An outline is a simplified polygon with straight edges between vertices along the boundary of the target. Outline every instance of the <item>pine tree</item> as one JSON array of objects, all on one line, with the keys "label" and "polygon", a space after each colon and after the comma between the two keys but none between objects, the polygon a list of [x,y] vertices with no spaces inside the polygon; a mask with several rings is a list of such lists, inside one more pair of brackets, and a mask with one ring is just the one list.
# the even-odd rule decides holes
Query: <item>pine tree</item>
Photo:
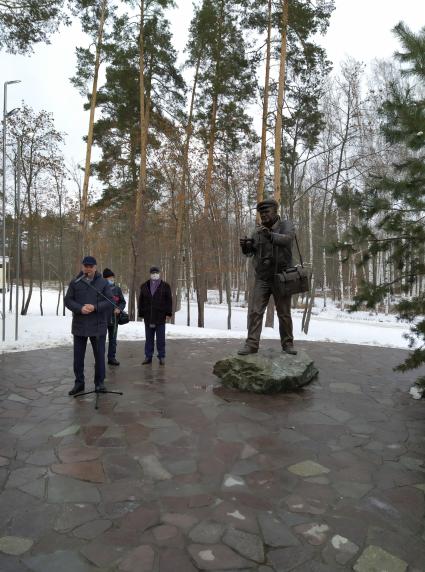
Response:
[{"label": "pine tree", "polygon": [[[425,291],[412,295],[412,285],[425,275],[425,229],[424,225],[425,201],[425,101],[424,97],[425,79],[425,27],[415,34],[402,21],[393,29],[403,48],[395,56],[402,65],[402,73],[410,80],[407,86],[394,82],[390,86],[390,96],[383,104],[380,111],[383,120],[382,131],[387,142],[395,147],[398,152],[398,161],[387,167],[385,172],[371,173],[367,183],[366,192],[347,193],[339,198],[339,204],[347,210],[351,207],[357,207],[362,223],[351,227],[339,248],[344,250],[347,258],[354,253],[363,250],[363,262],[379,255],[384,255],[387,266],[394,268],[394,275],[389,279],[390,272],[383,272],[386,279],[376,284],[364,280],[355,298],[353,309],[357,309],[363,304],[372,309],[389,294],[400,294],[400,299],[396,306],[398,317],[411,323],[411,328],[408,336],[411,352],[406,360],[395,369],[403,371],[417,368],[425,362]],[[425,386],[425,375],[417,380]]]},{"label": "pine tree", "polygon": [[0,3],[0,49],[4,48],[10,53],[17,53],[24,54],[33,52],[33,45],[41,42],[48,43],[51,35],[56,32],[59,26],[62,22],[69,23],[69,19],[64,9],[64,0],[2,0]]},{"label": "pine tree", "polygon": [[[201,225],[204,229],[199,236],[200,241],[205,240],[205,230],[211,221],[217,222],[217,202],[215,198],[215,180],[218,150],[224,145],[238,145],[250,131],[251,118],[246,114],[246,106],[253,99],[255,84],[254,61],[248,57],[246,44],[241,27],[243,0],[203,0],[192,21],[188,48],[190,61],[195,62],[199,55],[199,46],[202,46],[199,67],[199,91],[195,107],[194,124],[206,154],[206,163],[205,184],[203,190],[204,209]],[[196,287],[198,300],[198,326],[204,327],[204,306],[207,290],[207,273],[205,255],[207,246],[203,245],[197,252],[199,256],[195,258]],[[211,229],[211,236],[215,229]]]},{"label": "pine tree", "polygon": [[91,38],[91,46],[87,48],[76,48],[77,60],[77,72],[75,77],[70,80],[85,96],[87,92],[87,84],[91,81],[91,89],[89,94],[90,108],[89,122],[86,146],[86,153],[80,210],[80,245],[78,258],[84,255],[88,246],[88,198],[89,180],[91,172],[91,155],[93,140],[93,132],[98,84],[99,71],[103,53],[105,49],[105,27],[108,17],[112,16],[113,10],[107,0],[74,0],[73,12],[80,18],[83,31]]}]

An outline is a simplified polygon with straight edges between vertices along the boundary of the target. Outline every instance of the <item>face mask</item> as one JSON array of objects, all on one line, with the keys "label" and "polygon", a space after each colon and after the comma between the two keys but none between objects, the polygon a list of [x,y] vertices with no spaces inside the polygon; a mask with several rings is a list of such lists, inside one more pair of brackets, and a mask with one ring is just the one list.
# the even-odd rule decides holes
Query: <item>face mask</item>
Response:
[{"label": "face mask", "polygon": [[152,280],[158,280],[160,278],[160,274],[158,273],[152,273],[150,276]]},{"label": "face mask", "polygon": [[115,281],[114,279],[107,279],[107,280],[110,285],[114,285]]}]

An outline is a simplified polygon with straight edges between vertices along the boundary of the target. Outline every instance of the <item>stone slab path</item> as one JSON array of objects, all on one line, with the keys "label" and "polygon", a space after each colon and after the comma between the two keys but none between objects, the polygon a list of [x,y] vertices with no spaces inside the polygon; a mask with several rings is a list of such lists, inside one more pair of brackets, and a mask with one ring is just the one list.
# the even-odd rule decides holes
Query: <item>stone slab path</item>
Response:
[{"label": "stone slab path", "polygon": [[[173,340],[168,343],[167,366],[142,366],[143,343],[129,342],[119,344],[120,367],[108,369],[107,388],[123,390],[124,396],[104,395],[96,412],[92,395],[77,400],[66,396],[73,384],[71,347],[1,355],[0,360],[0,572],[194,572],[198,570],[253,572],[335,572],[339,570],[403,572],[425,572],[425,402],[410,399],[407,392],[416,372],[408,376],[391,371],[406,355],[402,350],[320,343],[299,343],[315,360],[320,372],[318,379],[298,393],[269,396],[242,394],[223,389],[211,370],[216,360],[237,350],[237,340]],[[262,347],[278,347],[274,340]],[[91,357],[85,371],[92,373]]]}]

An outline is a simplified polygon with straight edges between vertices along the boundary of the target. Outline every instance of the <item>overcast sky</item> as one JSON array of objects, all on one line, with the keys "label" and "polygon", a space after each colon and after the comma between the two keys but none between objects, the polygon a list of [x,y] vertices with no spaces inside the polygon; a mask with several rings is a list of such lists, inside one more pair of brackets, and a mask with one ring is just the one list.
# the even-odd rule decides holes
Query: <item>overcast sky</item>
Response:
[{"label": "overcast sky", "polygon": [[[0,53],[1,82],[18,79],[22,80],[21,84],[10,86],[8,90],[8,110],[18,107],[22,99],[37,111],[43,109],[53,112],[57,128],[67,133],[65,154],[68,161],[83,162],[85,148],[82,138],[87,132],[88,114],[82,110],[83,100],[68,80],[75,71],[75,45],[85,45],[85,38],[79,31],[78,25],[71,28],[63,28],[52,40],[51,46],[38,46],[31,57],[15,56]],[[332,16],[329,30],[323,44],[327,50],[329,58],[336,65],[348,55],[367,63],[376,58],[390,58],[398,46],[390,30],[401,20],[405,21],[415,32],[425,25],[425,0],[342,0],[336,0],[336,8]],[[171,14],[171,23],[176,49],[181,53],[185,44],[192,11],[192,0],[177,0],[178,7]]]}]

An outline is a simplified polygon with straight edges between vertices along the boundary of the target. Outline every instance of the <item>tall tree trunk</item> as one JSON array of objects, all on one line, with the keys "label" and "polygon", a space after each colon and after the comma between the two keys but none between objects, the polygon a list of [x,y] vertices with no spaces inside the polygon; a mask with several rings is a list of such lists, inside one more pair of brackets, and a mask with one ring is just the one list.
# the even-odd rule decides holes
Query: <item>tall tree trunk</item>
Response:
[{"label": "tall tree trunk", "polygon": [[[39,265],[39,280],[40,300],[39,304],[40,306],[40,313],[42,317],[43,315],[43,263],[41,246],[40,235],[40,230],[38,227],[37,238],[37,245]],[[38,216],[38,222],[40,222],[40,218]]]},{"label": "tall tree trunk", "polygon": [[86,152],[84,176],[82,190],[80,218],[81,232],[80,240],[81,244],[79,255],[85,255],[87,247],[88,221],[87,217],[89,180],[91,168],[91,154],[93,139],[94,120],[96,105],[98,79],[103,39],[104,26],[106,17],[107,4],[108,0],[102,0],[96,46],[94,74],[90,102],[90,107],[89,126],[88,130]]},{"label": "tall tree trunk", "polygon": [[145,84],[144,37],[145,11],[145,0],[141,1],[140,8],[139,58],[139,92],[140,114],[140,166],[138,184],[136,196],[136,201],[134,223],[134,231],[132,239],[133,261],[131,273],[129,299],[129,311],[131,319],[135,319],[135,310],[136,284],[140,283],[142,275],[141,246],[143,243],[143,228],[142,221],[145,208],[145,199],[147,179],[147,148],[150,108],[150,100],[149,96],[145,95]]},{"label": "tall tree trunk", "polygon": [[[281,152],[283,103],[285,91],[285,78],[286,64],[287,42],[288,10],[288,6],[289,0],[281,0],[282,13],[281,22],[282,29],[281,34],[280,62],[279,67],[278,93],[275,130],[274,168],[274,197],[279,204],[282,200],[281,181]],[[273,328],[274,324],[274,310],[275,306],[273,297],[271,296],[267,307],[266,320],[265,326]]]},{"label": "tall tree trunk", "polygon": [[281,152],[282,130],[282,123],[283,105],[285,89],[285,77],[286,65],[287,43],[288,9],[289,0],[281,0],[282,13],[281,22],[281,37],[280,60],[279,70],[278,91],[276,119],[275,132],[274,167],[274,197],[280,204],[281,200]]},{"label": "tall tree trunk", "polygon": [[[326,309],[327,305],[327,290],[328,286],[327,281],[327,266],[326,251],[326,247],[322,245],[322,254],[323,276],[323,281],[322,285],[323,291],[323,309]],[[326,214],[327,212],[325,207],[322,214],[322,235],[323,245],[327,244],[326,243]]]},{"label": "tall tree trunk", "polygon": [[34,226],[33,215],[31,212],[28,217],[28,249],[29,271],[29,285],[28,294],[25,303],[23,299],[23,306],[21,311],[21,315],[27,315],[28,310],[32,295],[34,278]]},{"label": "tall tree trunk", "polygon": [[173,297],[173,313],[171,321],[175,324],[175,313],[178,309],[178,304],[177,295],[178,287],[177,286],[181,271],[182,242],[185,211],[186,187],[189,175],[188,171],[190,142],[193,130],[193,114],[196,91],[198,80],[202,49],[200,49],[195,71],[192,89],[189,112],[183,156],[182,176],[177,201],[176,241],[175,250],[175,254],[172,263],[170,283]]},{"label": "tall tree trunk", "polygon": [[271,0],[268,0],[268,22],[267,29],[266,52],[265,78],[264,85],[264,91],[262,115],[261,153],[260,155],[259,176],[257,190],[257,202],[263,201],[264,195],[265,171],[267,147],[267,129],[268,107],[269,94],[270,72],[271,46],[271,18],[272,4]]},{"label": "tall tree trunk", "polygon": [[314,258],[313,235],[313,229],[312,206],[312,200],[310,192],[308,195],[308,217],[309,223],[308,227],[309,237],[309,249],[311,269],[313,269],[314,262]]},{"label": "tall tree trunk", "polygon": [[[344,287],[343,270],[342,255],[341,250],[338,250],[338,278],[340,294],[341,306],[341,310],[344,310]],[[336,219],[337,239],[340,243],[342,234],[341,229],[341,223],[339,215],[339,209],[336,209]]]}]

